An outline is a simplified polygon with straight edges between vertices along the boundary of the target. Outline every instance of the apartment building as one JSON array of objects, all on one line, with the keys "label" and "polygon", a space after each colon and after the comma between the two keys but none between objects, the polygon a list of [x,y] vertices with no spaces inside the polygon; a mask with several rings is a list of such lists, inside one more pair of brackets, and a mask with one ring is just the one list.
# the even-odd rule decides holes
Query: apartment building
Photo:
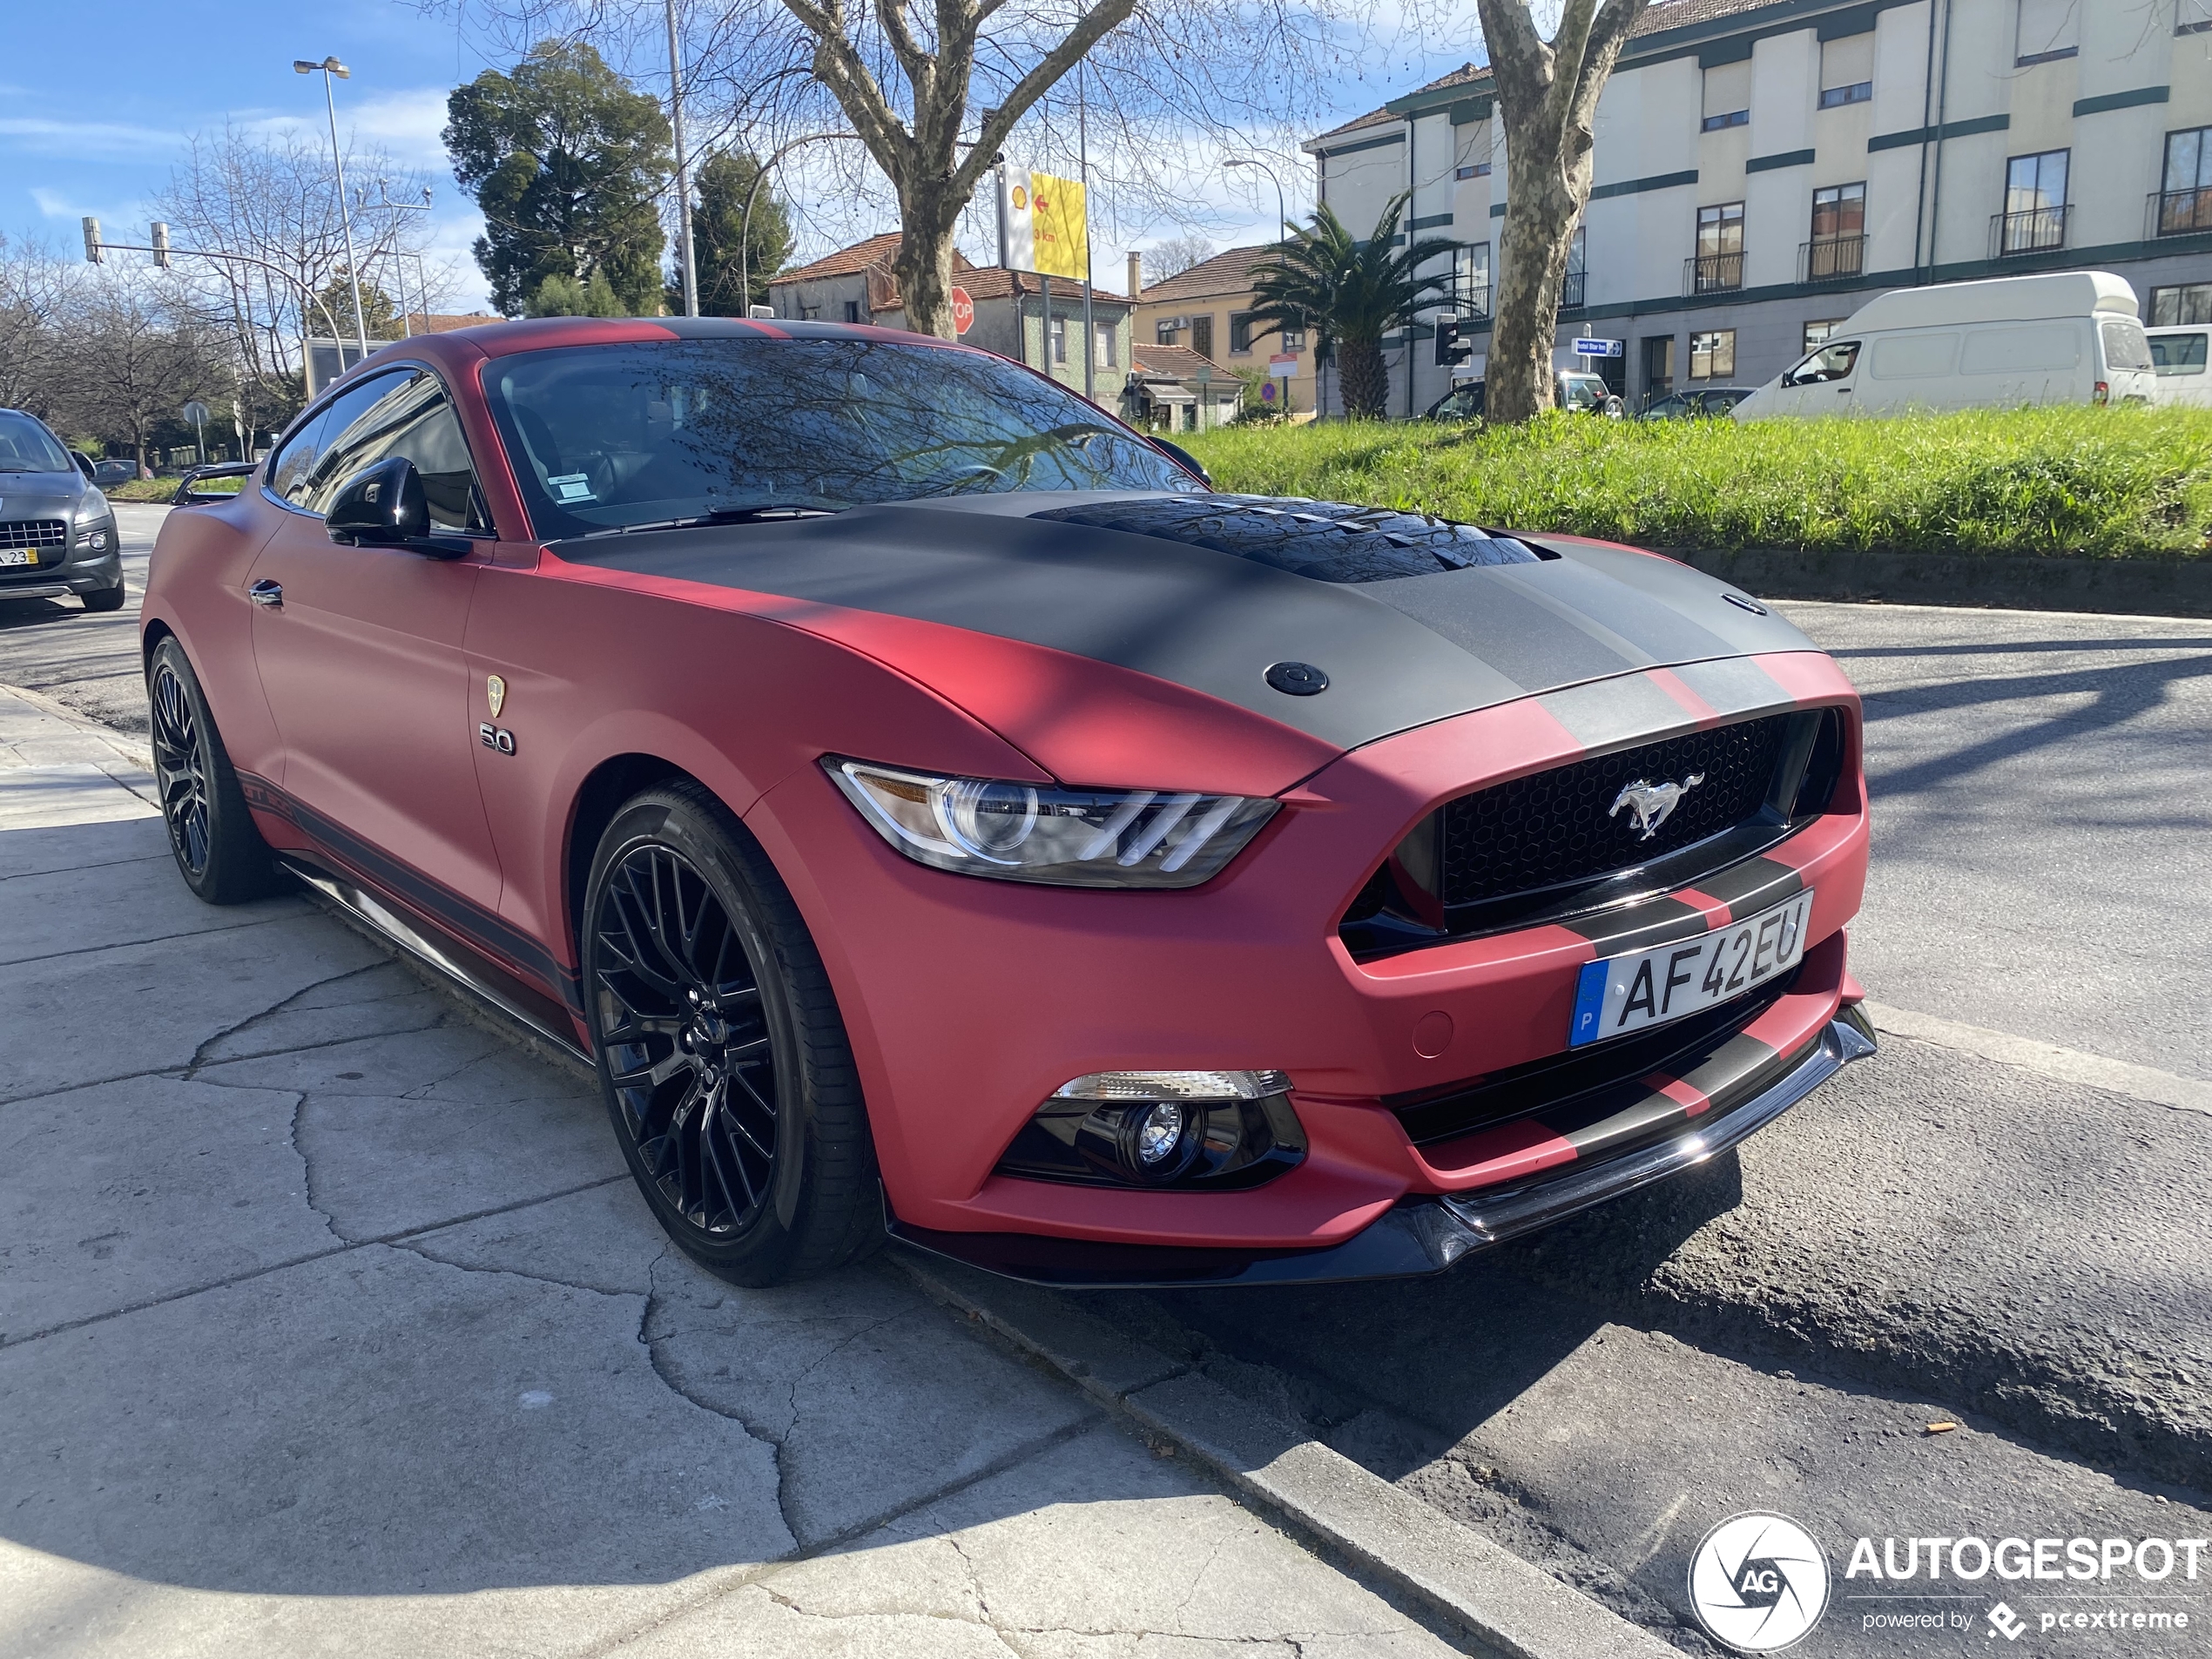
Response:
[{"label": "apartment building", "polygon": [[[1691,384],[1756,384],[1788,368],[1872,294],[1897,287],[2072,267],[2111,269],[2134,286],[2146,323],[2212,320],[2212,0],[1662,0],[1642,19],[1601,101],[1595,131],[1595,186],[1576,236],[1561,311],[1561,362],[1575,336],[1621,341],[1622,355],[1592,361],[1632,406]],[[1410,188],[1412,230],[1454,239],[1453,306],[1426,308],[1406,336],[1390,340],[1393,411],[1416,412],[1448,388],[1454,370],[1434,363],[1433,318],[1456,313],[1481,367],[1509,161],[1487,71],[1470,64],[1310,142],[1322,198],[1356,231],[1374,225],[1390,198]]]}]

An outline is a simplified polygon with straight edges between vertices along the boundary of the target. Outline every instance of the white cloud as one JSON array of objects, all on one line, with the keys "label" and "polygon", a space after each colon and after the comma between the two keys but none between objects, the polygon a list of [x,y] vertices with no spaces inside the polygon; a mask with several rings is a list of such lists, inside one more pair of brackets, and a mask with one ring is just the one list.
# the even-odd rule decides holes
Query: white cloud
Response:
[{"label": "white cloud", "polygon": [[[402,165],[443,173],[448,162],[440,135],[446,122],[448,88],[435,87],[383,93],[351,101],[341,93],[337,108],[341,134],[384,148]],[[235,118],[249,130],[272,132],[290,132],[327,143],[327,113],[307,107],[300,110],[240,111]]]},{"label": "white cloud", "polygon": [[118,123],[62,121],[39,118],[0,117],[0,139],[16,140],[10,147],[35,154],[57,156],[73,159],[112,158],[141,159],[149,148],[169,149],[179,143],[179,135],[173,132]]}]

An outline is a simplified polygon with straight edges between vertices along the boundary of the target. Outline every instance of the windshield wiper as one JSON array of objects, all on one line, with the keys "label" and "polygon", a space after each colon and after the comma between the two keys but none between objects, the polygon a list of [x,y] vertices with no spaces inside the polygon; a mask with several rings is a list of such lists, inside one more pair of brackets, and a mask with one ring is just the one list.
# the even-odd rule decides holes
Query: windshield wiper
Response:
[{"label": "windshield wiper", "polygon": [[587,532],[583,539],[587,539],[655,530],[782,518],[800,518],[833,516],[836,510],[802,504],[765,504],[758,506],[718,509],[706,513],[623,525]]}]

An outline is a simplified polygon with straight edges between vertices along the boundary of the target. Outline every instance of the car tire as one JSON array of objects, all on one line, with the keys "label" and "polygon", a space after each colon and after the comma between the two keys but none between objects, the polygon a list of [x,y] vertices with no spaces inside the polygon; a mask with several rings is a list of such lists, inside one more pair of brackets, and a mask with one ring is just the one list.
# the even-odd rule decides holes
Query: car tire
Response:
[{"label": "car tire", "polygon": [[111,612],[123,609],[127,597],[125,585],[119,581],[111,587],[88,590],[80,596],[84,608],[87,612],[102,613]]},{"label": "car tire", "polygon": [[607,1109],[625,1158],[657,1219],[687,1255],[717,1277],[759,1287],[824,1273],[868,1253],[884,1237],[875,1157],[857,1071],[827,974],[790,894],[752,835],[711,792],[687,782],[650,790],[625,804],[601,838],[587,885],[580,943],[586,1017]]},{"label": "car tire", "polygon": [[226,906],[269,895],[281,886],[270,849],[256,827],[196,676],[181,645],[173,637],[162,640],[149,661],[147,678],[154,770],[172,853],[187,886],[204,901]]}]

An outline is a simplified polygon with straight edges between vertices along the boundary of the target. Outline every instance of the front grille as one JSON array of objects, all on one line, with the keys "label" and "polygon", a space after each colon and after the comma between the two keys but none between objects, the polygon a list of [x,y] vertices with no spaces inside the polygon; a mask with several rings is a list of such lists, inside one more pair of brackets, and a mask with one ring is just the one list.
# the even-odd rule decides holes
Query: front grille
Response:
[{"label": "front grille", "polygon": [[68,529],[66,521],[59,519],[0,521],[0,549],[48,548],[64,548],[67,545]]},{"label": "front grille", "polygon": [[[1442,808],[1441,897],[1447,908],[1575,883],[1622,868],[1640,866],[1735,827],[1759,813],[1770,798],[1793,716],[1778,715],[1703,731],[1588,759],[1475,792]],[[1638,783],[1681,782],[1702,774],[1648,840],[1635,829],[1632,808],[1615,806],[1625,787]]]}]

